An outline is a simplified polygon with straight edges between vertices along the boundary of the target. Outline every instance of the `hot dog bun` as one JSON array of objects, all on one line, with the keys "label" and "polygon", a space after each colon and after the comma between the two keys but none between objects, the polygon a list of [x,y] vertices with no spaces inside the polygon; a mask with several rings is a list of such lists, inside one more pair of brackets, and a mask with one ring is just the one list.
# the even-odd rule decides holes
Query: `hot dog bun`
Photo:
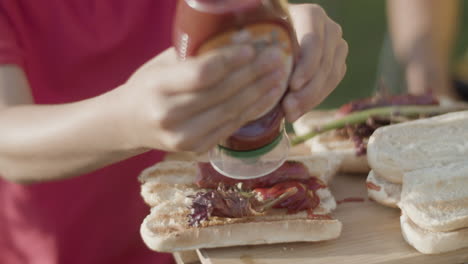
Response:
[{"label": "hot dog bun", "polygon": [[[146,217],[141,226],[141,236],[148,247],[155,251],[168,252],[217,247],[307,241],[320,241],[334,239],[340,235],[342,224],[337,220],[328,218],[329,214],[335,209],[336,203],[328,188],[318,190],[317,194],[320,198],[320,206],[315,209],[313,214],[319,216],[328,216],[321,219],[310,219],[305,211],[294,214],[288,214],[282,209],[273,209],[262,215],[239,218],[233,218],[213,217],[198,227],[192,227],[188,225],[188,216],[192,200],[189,196],[202,190],[194,184],[197,171],[195,162],[179,161],[168,161],[157,164],[145,170],[139,177],[142,184],[142,196],[147,204],[151,206],[151,213]],[[294,159],[306,165],[311,175],[326,182],[336,172],[338,163],[333,159],[319,158],[302,158]]]},{"label": "hot dog bun", "polygon": [[367,158],[372,170],[387,181],[400,184],[402,183],[404,173],[424,168],[438,167],[448,163],[467,160],[468,156],[468,111],[462,111],[429,118],[378,128],[369,139],[367,151]]},{"label": "hot dog bun", "polygon": [[452,163],[444,166],[427,168],[411,172],[405,173],[403,182],[404,182],[399,206],[406,215],[416,224],[422,228],[430,231],[439,232],[451,231],[463,228],[468,227],[468,160]]},{"label": "hot dog bun", "polygon": [[[427,254],[441,253],[458,249],[468,247],[468,111],[462,111],[380,128],[375,131],[369,140],[368,149],[368,157],[372,170],[367,180],[382,189],[376,190],[369,190],[369,196],[380,203],[389,206],[394,206],[395,202],[402,211],[401,221],[401,231],[406,241],[420,252]],[[398,202],[397,193],[400,188],[402,193]],[[390,199],[390,194],[394,194],[394,199]]]},{"label": "hot dog bun", "polygon": [[456,250],[468,247],[468,228],[465,228],[448,232],[435,232],[423,229],[414,223],[406,214],[402,214],[400,218],[401,230],[403,237],[407,243],[414,247],[415,249],[424,254],[437,254]]}]

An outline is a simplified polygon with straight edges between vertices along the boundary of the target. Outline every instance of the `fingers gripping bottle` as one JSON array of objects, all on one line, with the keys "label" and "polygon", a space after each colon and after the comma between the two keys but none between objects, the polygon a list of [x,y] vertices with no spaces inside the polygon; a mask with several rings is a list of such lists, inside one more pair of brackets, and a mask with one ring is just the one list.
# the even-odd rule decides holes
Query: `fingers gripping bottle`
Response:
[{"label": "fingers gripping bottle", "polygon": [[[189,57],[199,55],[212,50],[235,44],[251,44],[258,52],[273,44],[282,49],[286,76],[281,85],[285,93],[289,83],[289,77],[292,71],[298,48],[294,30],[288,13],[286,0],[179,0],[177,10],[174,28],[174,42],[179,58],[183,60]],[[247,179],[260,177],[272,172],[281,166],[287,158],[289,151],[289,141],[284,128],[284,115],[279,101],[269,110],[250,121],[228,138],[222,142],[209,153],[210,162],[217,171],[228,177],[239,179]]]}]

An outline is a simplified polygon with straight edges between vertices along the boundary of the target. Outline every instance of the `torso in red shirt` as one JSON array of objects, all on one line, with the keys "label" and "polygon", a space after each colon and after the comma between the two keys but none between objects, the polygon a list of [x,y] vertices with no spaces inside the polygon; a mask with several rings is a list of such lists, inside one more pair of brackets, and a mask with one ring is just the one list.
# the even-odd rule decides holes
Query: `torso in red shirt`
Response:
[{"label": "torso in red shirt", "polygon": [[[0,64],[16,64],[21,66],[27,74],[35,101],[39,104],[52,104],[76,101],[99,95],[120,85],[142,64],[170,46],[171,24],[176,0],[0,0]],[[41,264],[140,263],[164,264],[170,262],[170,256],[149,251],[142,242],[139,233],[139,224],[149,211],[140,198],[137,177],[141,170],[161,160],[163,153],[155,151],[83,176],[68,180],[31,186],[22,186],[0,181],[0,263],[17,264],[22,263]]]}]

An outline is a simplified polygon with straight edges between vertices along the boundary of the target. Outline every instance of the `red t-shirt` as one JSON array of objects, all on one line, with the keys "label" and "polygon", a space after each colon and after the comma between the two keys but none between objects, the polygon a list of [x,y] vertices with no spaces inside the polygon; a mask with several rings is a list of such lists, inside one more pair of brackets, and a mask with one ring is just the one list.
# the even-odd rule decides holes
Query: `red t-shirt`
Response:
[{"label": "red t-shirt", "polygon": [[[1,0],[0,5],[0,64],[15,64],[21,66],[27,74],[36,104],[54,104],[76,101],[96,96],[119,86],[142,64],[170,46],[171,26],[176,0]],[[145,168],[161,160],[164,153],[155,151],[77,178],[51,183],[23,186],[0,180],[0,263],[17,264],[46,264],[63,263],[67,264],[140,263],[162,264],[171,262],[171,256],[150,251],[143,243],[139,234],[139,226],[149,210],[140,197],[137,176]]]}]

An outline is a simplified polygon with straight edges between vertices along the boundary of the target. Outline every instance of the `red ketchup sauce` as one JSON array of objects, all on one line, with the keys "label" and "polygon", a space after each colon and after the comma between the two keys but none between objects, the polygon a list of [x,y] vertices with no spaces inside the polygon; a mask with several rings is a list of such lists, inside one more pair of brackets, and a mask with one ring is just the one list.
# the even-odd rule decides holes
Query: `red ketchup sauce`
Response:
[{"label": "red ketchup sauce", "polygon": [[326,215],[321,215],[315,214],[314,215],[313,210],[309,210],[308,213],[308,218],[312,220],[333,220],[333,217],[332,216],[328,214]]},{"label": "red ketchup sauce", "polygon": [[273,199],[278,198],[283,194],[290,190],[294,189],[297,190],[294,194],[290,196],[285,199],[278,202],[273,208],[284,208],[288,210],[288,213],[296,213],[300,211],[309,209],[314,210],[320,203],[320,198],[315,194],[316,189],[309,189],[309,186],[305,183],[294,181],[279,183],[269,188],[257,188],[253,191],[260,193],[265,200]]},{"label": "red ketchup sauce", "polygon": [[366,184],[367,188],[372,190],[379,191],[381,190],[381,187],[380,186],[375,184],[371,182],[366,182]]},{"label": "red ketchup sauce", "polygon": [[350,197],[337,201],[337,204],[349,203],[356,202],[365,202],[365,199],[360,197]]},{"label": "red ketchup sauce", "polygon": [[[295,33],[286,8],[286,1],[278,0],[179,0],[177,10],[174,28],[174,43],[179,56],[183,60],[189,57],[199,55],[211,50],[235,44],[250,43],[259,50],[269,45],[278,45],[283,49],[287,73],[291,73],[298,48]],[[219,144],[227,148],[238,151],[245,151],[257,149],[269,144],[281,134],[284,116],[278,104],[241,128],[230,137]],[[284,85],[285,91],[289,80],[285,80]]]},{"label": "red ketchup sauce", "polygon": [[198,163],[197,185],[202,188],[216,189],[221,184],[230,186],[242,184],[242,189],[247,190],[251,190],[261,194],[263,200],[272,200],[278,198],[283,194],[296,188],[294,194],[278,201],[272,208],[283,208],[288,210],[288,213],[296,213],[300,211],[307,210],[313,211],[320,203],[320,198],[316,193],[317,189],[326,188],[326,185],[316,177],[311,177],[308,170],[302,163],[290,161],[286,162],[277,170],[264,177],[248,180],[238,180],[226,177],[215,171],[209,163]]}]

